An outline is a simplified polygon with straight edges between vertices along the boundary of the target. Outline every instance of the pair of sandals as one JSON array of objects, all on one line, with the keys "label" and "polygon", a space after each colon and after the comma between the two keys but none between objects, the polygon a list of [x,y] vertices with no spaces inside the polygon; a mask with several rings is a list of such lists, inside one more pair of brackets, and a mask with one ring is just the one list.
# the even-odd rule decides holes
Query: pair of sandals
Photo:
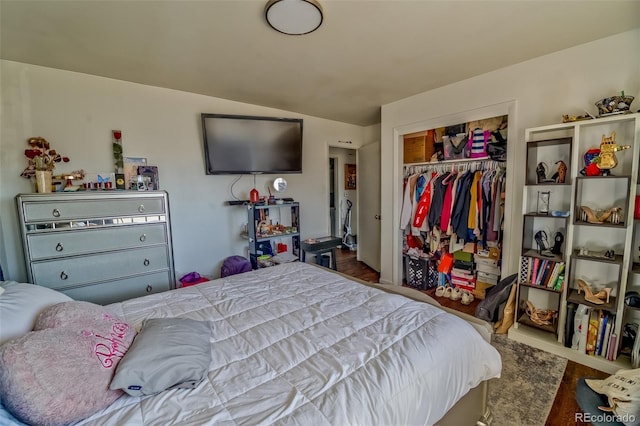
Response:
[{"label": "pair of sandals", "polygon": [[435,293],[436,297],[444,297],[448,298],[453,301],[460,300],[463,305],[468,305],[472,303],[474,299],[473,294],[468,290],[464,289],[464,290],[457,287],[452,287],[448,285],[440,286],[437,288]]}]

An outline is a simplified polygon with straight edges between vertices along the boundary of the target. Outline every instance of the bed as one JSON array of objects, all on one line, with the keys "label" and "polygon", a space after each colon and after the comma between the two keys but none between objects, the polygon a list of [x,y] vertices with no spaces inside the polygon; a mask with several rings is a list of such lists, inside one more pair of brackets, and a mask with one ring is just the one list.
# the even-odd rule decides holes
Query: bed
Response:
[{"label": "bed", "polygon": [[153,395],[135,396],[123,395],[106,407],[79,421],[77,425],[158,425],[279,424],[332,425],[363,424],[373,425],[474,424],[478,421],[489,422],[486,407],[486,381],[500,376],[501,362],[498,352],[489,344],[490,330],[487,324],[468,316],[454,315],[420,292],[381,284],[365,284],[318,266],[295,262],[249,272],[192,286],[109,305],[104,308],[137,330],[149,318],[185,318],[209,324],[212,334],[206,338],[211,357],[204,378],[190,389],[168,389]]}]

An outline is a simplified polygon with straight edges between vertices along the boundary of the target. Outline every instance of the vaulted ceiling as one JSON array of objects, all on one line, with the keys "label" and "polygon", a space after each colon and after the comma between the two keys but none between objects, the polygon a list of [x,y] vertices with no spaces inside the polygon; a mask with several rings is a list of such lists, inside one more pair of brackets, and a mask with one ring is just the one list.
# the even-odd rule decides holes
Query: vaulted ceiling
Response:
[{"label": "vaulted ceiling", "polygon": [[300,36],[283,35],[270,28],[263,17],[266,0],[201,1],[33,0],[8,1],[0,0],[0,55],[3,59],[79,72],[266,106],[359,125],[370,125],[380,122],[380,106],[406,97],[539,56],[640,27],[640,1],[435,1],[414,1],[320,0],[324,13],[324,22],[316,32]]}]

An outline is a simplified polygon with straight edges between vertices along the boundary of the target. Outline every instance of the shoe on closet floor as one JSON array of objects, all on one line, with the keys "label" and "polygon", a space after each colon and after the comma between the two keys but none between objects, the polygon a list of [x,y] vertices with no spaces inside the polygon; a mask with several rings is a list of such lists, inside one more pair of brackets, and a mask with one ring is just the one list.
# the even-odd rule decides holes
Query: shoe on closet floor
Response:
[{"label": "shoe on closet floor", "polygon": [[460,288],[454,287],[451,291],[449,297],[450,300],[455,301],[460,300],[462,296],[462,291]]},{"label": "shoe on closet floor", "polygon": [[467,305],[471,304],[474,300],[474,296],[473,295],[469,290],[463,290],[462,293],[461,298],[461,302],[463,305]]},{"label": "shoe on closet floor", "polygon": [[451,288],[447,285],[441,285],[440,287],[439,285],[435,292],[435,296],[438,297],[443,297],[445,296],[445,292],[447,288]]}]

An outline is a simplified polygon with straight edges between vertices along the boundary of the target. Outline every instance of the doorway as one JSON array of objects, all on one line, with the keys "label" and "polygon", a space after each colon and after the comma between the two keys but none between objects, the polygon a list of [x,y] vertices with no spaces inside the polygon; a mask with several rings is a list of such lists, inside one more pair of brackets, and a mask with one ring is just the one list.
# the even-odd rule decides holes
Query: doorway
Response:
[{"label": "doorway", "polygon": [[336,198],[337,166],[336,167],[337,157],[329,157],[329,175],[330,179],[329,194],[330,222],[330,236],[339,236],[336,229],[339,229],[339,225],[337,221],[335,201],[337,197]]},{"label": "doorway", "polygon": [[328,230],[332,236],[343,237],[345,221],[347,215],[349,203],[351,206],[351,233],[355,236],[357,228],[357,217],[358,213],[357,202],[357,174],[354,181],[350,180],[347,174],[347,170],[356,165],[356,150],[336,147],[329,147],[329,199],[330,229]]}]

